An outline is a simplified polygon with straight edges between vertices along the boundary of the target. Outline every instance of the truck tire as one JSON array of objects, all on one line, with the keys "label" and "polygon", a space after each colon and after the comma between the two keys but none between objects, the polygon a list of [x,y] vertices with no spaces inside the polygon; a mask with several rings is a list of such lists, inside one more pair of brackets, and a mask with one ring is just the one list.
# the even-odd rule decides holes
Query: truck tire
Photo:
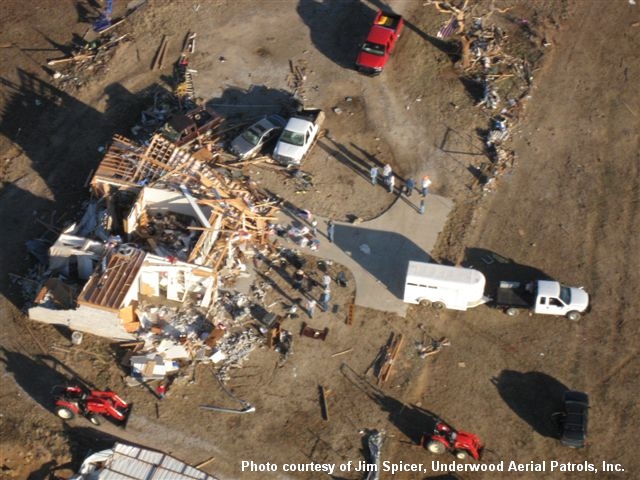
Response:
[{"label": "truck tire", "polygon": [[445,308],[446,308],[446,306],[443,302],[437,301],[432,303],[432,307],[436,310],[441,310]]},{"label": "truck tire", "polygon": [[455,453],[455,457],[459,460],[466,460],[469,456],[468,452],[464,450],[457,450]]},{"label": "truck tire", "polygon": [[446,446],[442,443],[438,441],[434,440],[433,440],[428,443],[426,447],[429,452],[439,455],[445,453],[446,449]]},{"label": "truck tire", "polygon": [[423,307],[427,307],[431,306],[431,301],[427,299],[420,299],[419,301],[419,305]]},{"label": "truck tire", "polygon": [[75,416],[75,412],[69,408],[61,406],[56,408],[56,414],[61,418],[65,420],[70,420],[74,418]]},{"label": "truck tire", "polygon": [[576,311],[569,311],[566,316],[569,320],[574,321],[578,321],[581,317],[581,316],[580,312]]},{"label": "truck tire", "polygon": [[505,313],[509,316],[514,317],[518,315],[519,314],[519,310],[516,308],[512,307],[505,309]]},{"label": "truck tire", "polygon": [[102,422],[100,417],[97,415],[92,414],[88,416],[89,421],[94,425],[99,426],[100,426]]}]

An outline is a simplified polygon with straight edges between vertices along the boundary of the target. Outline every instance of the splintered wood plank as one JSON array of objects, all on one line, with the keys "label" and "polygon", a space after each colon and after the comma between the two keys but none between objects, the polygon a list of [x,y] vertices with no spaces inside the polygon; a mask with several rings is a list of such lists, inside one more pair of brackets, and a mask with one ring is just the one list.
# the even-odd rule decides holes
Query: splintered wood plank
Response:
[{"label": "splintered wood plank", "polygon": [[229,243],[227,242],[219,257],[213,266],[213,270],[217,272],[220,266],[220,264],[225,256],[229,248]]},{"label": "splintered wood plank", "polygon": [[381,385],[385,383],[391,375],[395,361],[402,347],[404,338],[402,334],[395,335],[395,337],[391,346],[389,350],[390,351],[389,356],[381,372],[379,380],[379,384]]},{"label": "splintered wood plank", "polygon": [[329,411],[327,397],[329,390],[320,384],[319,389],[321,408],[321,412],[323,420],[329,421]]},{"label": "splintered wood plank", "polygon": [[219,188],[221,187],[221,183],[216,179],[212,179],[206,176],[202,175],[200,177],[200,181],[205,187],[210,188]]}]

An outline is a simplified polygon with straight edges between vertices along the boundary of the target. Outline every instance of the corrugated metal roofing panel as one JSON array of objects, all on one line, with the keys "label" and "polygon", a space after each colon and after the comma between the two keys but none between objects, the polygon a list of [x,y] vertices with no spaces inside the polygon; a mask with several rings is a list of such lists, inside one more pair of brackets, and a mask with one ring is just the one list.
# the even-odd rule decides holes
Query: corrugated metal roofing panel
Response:
[{"label": "corrugated metal roofing panel", "polygon": [[186,465],[186,467],[183,472],[186,475],[190,476],[194,478],[202,479],[206,478],[206,474],[203,472],[189,465]]},{"label": "corrugated metal roofing panel", "polygon": [[160,464],[165,469],[180,473],[184,471],[186,464],[172,457],[165,456]]},{"label": "corrugated metal roofing panel", "polygon": [[111,470],[104,469],[99,472],[98,480],[138,480],[138,478],[124,475],[120,473],[111,471]]},{"label": "corrugated metal roofing panel", "polygon": [[196,477],[186,476],[181,473],[178,473],[172,470],[165,469],[160,467],[155,471],[153,476],[150,480],[192,480]]},{"label": "corrugated metal roofing panel", "polygon": [[141,450],[141,451],[137,458],[140,460],[157,465],[161,465],[164,459],[167,458],[167,455],[162,453],[149,450]]},{"label": "corrugated metal roofing panel", "polygon": [[116,454],[108,467],[110,470],[124,474],[136,478],[142,478],[140,479],[148,478],[155,467],[153,464],[140,461],[134,458],[129,457]]},{"label": "corrugated metal roofing panel", "polygon": [[118,443],[114,447],[114,453],[105,466],[100,472],[98,478],[100,480],[216,480],[216,478],[168,455],[162,453]]},{"label": "corrugated metal roofing panel", "polygon": [[125,455],[131,457],[136,458],[140,451],[140,448],[128,445],[117,443],[114,448],[114,453]]}]

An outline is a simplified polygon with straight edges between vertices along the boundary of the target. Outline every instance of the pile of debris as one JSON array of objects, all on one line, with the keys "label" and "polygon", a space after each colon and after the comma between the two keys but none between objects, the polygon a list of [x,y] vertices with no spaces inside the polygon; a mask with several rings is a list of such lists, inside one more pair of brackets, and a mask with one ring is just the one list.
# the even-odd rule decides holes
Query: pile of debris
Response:
[{"label": "pile of debris", "polygon": [[68,48],[71,52],[69,56],[48,60],[47,65],[53,68],[53,77],[59,89],[63,91],[80,88],[91,78],[108,69],[108,64],[113,57],[117,46],[126,41],[132,40],[128,33],[120,34],[110,29],[102,32],[95,40],[89,41],[82,39],[74,41]]},{"label": "pile of debris", "polygon": [[265,338],[259,330],[252,327],[232,330],[222,322],[214,326],[204,313],[194,308],[169,308],[165,306],[146,306],[138,310],[142,325],[136,333],[139,341],[130,345],[135,346],[129,361],[132,371],[133,382],[163,379],[176,373],[187,364],[204,363],[213,363],[218,367],[217,378],[224,382],[230,379],[230,370],[240,368],[253,350],[265,343]]},{"label": "pile of debris", "polygon": [[306,100],[306,94],[304,89],[304,85],[307,79],[306,71],[307,69],[307,65],[305,60],[301,60],[295,64],[293,61],[289,60],[290,73],[287,76],[286,80],[288,86],[294,97],[299,98],[303,101]]},{"label": "pile of debris", "polygon": [[[499,108],[503,103],[502,98],[508,98],[507,103],[517,102],[528,94],[532,85],[533,77],[531,70],[531,62],[539,59],[542,55],[541,48],[549,45],[543,37],[533,30],[527,20],[513,17],[507,14],[509,8],[501,10],[494,7],[482,16],[474,17],[471,25],[468,29],[465,18],[471,9],[468,5],[468,0],[462,6],[457,7],[448,2],[440,1],[434,3],[438,11],[451,15],[449,23],[438,32],[438,38],[445,38],[452,35],[458,38],[460,49],[460,59],[459,66],[466,84],[475,86],[478,91],[482,92],[478,99],[478,105],[482,105],[492,110]],[[517,45],[519,38],[511,38],[506,29],[495,23],[489,23],[489,19],[496,11],[503,16],[503,20],[509,24],[518,26],[516,33],[524,33],[527,43],[525,51]],[[535,41],[538,36],[541,40],[539,47]],[[508,52],[518,50],[515,54]],[[499,91],[504,92],[501,98]]]},{"label": "pile of debris", "polygon": [[131,129],[131,133],[134,139],[139,143],[144,144],[148,144],[153,134],[161,128],[173,114],[179,111],[179,104],[175,96],[167,90],[157,87],[152,93],[153,98],[151,106],[142,111],[139,122]]},{"label": "pile of debris", "polygon": [[244,320],[257,320],[256,311],[266,312],[263,302],[268,285],[263,284],[254,302],[233,288],[239,278],[246,277],[248,264],[254,258],[269,258],[273,249],[270,239],[280,202],[258,188],[256,183],[216,162],[216,153],[206,146],[215,143],[223,120],[212,111],[200,107],[190,113],[173,115],[160,130],[153,134],[146,145],[118,135],[114,136],[90,182],[93,197],[81,221],[67,229],[48,251],[48,269],[39,280],[45,284],[29,313],[33,319],[66,325],[72,329],[118,339],[137,340],[130,362],[134,379],[143,380],[163,378],[190,362],[210,362],[221,364],[221,378],[228,378],[228,369],[238,367],[254,348],[265,341],[262,330]]},{"label": "pile of debris", "polygon": [[483,192],[492,191],[496,186],[496,180],[507,171],[515,166],[516,158],[516,152],[505,146],[510,134],[508,124],[507,109],[504,109],[502,114],[491,119],[491,124],[485,139],[485,151],[490,161],[481,163],[477,170],[477,174],[478,182],[482,187]]},{"label": "pile of debris", "polygon": [[255,330],[247,329],[228,336],[225,341],[220,343],[214,355],[213,362],[221,364],[218,373],[218,378],[222,381],[226,381],[230,379],[230,369],[240,368],[251,352],[259,346],[264,344],[264,337],[258,334]]},{"label": "pile of debris", "polygon": [[146,242],[156,254],[166,257],[172,257],[177,258],[182,261],[187,261],[189,253],[194,245],[197,232],[188,228],[197,226],[197,222],[191,217],[177,213],[168,213],[161,211],[151,212],[144,210],[141,215],[133,235],[135,243]]},{"label": "pile of debris", "polygon": [[[493,5],[484,15],[474,17],[469,28],[464,19],[475,7],[469,7],[466,0],[460,7],[445,1],[437,1],[433,3],[437,10],[451,16],[449,22],[438,31],[438,38],[456,37],[459,43],[461,78],[476,98],[477,105],[492,110],[499,110],[499,115],[492,118],[484,139],[486,154],[490,161],[474,167],[478,185],[485,192],[495,189],[495,180],[513,166],[516,159],[515,152],[507,148],[506,144],[509,138],[509,131],[517,122],[525,101],[529,96],[533,82],[532,65],[542,57],[544,48],[550,45],[544,36],[539,34],[526,19],[515,17],[507,13],[511,8],[499,9]],[[496,11],[500,16],[499,21],[490,24],[489,20]]]},{"label": "pile of debris", "polygon": [[[140,120],[131,130],[133,137],[140,143],[148,145],[153,134],[163,127],[172,116],[189,112],[198,109],[200,103],[196,97],[192,74],[197,71],[190,68],[190,57],[195,51],[196,33],[188,32],[185,37],[182,50],[178,59],[173,65],[173,80],[171,85],[172,91],[157,86],[153,92],[153,104],[141,113]],[[162,40],[151,64],[151,70],[162,69],[168,47],[169,39],[168,35],[163,35]]]}]

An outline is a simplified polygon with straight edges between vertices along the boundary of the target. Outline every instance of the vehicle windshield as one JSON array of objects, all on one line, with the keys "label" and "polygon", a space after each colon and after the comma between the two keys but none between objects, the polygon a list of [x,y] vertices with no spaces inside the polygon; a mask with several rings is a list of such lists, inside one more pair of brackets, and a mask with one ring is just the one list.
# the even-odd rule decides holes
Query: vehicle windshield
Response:
[{"label": "vehicle windshield", "polygon": [[303,134],[285,130],[280,138],[280,141],[291,144],[295,146],[303,146],[304,142],[304,136]]},{"label": "vehicle windshield", "polygon": [[260,134],[255,130],[256,129],[250,128],[242,134],[242,138],[250,144],[255,146],[256,145],[257,145],[260,139]]},{"label": "vehicle windshield", "polygon": [[562,302],[566,305],[569,305],[571,301],[571,292],[570,288],[565,286],[561,286],[560,291],[560,298]]},{"label": "vehicle windshield", "polygon": [[385,50],[384,45],[369,42],[365,42],[362,46],[362,50],[366,52],[374,55],[383,56],[385,52]]}]

